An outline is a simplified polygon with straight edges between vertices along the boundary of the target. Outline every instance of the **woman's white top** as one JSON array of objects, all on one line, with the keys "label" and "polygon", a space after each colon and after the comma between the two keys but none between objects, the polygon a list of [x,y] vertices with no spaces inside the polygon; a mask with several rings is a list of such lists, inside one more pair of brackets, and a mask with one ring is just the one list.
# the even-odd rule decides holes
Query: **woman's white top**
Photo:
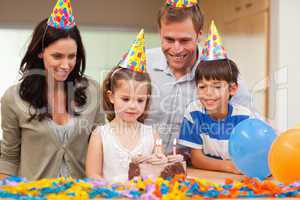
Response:
[{"label": "woman's white top", "polygon": [[100,136],[102,140],[103,152],[103,175],[106,180],[111,181],[124,181],[128,180],[128,176],[129,164],[131,161],[131,159],[139,154],[147,155],[151,155],[153,151],[154,145],[154,139],[153,128],[144,124],[140,124],[140,135],[138,144],[132,149],[134,150],[129,150],[122,146],[119,142],[114,132],[109,123],[108,123],[98,129],[100,132]]}]

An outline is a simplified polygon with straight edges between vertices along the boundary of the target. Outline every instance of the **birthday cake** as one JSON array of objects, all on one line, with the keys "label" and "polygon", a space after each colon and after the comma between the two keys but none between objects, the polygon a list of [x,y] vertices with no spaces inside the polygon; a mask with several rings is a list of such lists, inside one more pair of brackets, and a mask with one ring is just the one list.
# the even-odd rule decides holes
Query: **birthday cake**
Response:
[{"label": "birthday cake", "polygon": [[162,147],[162,140],[158,139],[155,143],[154,152],[152,155],[148,156],[139,155],[133,159],[129,165],[128,178],[131,179],[135,177],[145,177],[143,176],[152,177],[161,177],[165,179],[168,178],[172,178],[176,175],[186,175],[186,163],[182,155],[176,153],[176,139],[174,140],[173,145],[173,154],[166,156],[161,152],[163,152]]},{"label": "birthday cake", "polygon": [[186,163],[183,159],[183,156],[182,156],[178,154],[176,155],[172,155],[165,157],[161,157],[157,156],[150,158],[147,159],[149,160],[144,160],[141,162],[136,162],[134,161],[129,164],[129,168],[128,175],[129,179],[139,176],[161,177],[165,179],[168,178],[172,178],[176,175],[177,175],[181,174],[186,175]]}]

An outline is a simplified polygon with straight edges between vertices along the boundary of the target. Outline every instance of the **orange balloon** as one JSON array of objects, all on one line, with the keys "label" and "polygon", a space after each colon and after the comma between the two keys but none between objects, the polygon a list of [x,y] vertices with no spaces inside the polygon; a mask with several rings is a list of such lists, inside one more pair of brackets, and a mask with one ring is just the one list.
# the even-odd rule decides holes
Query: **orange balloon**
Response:
[{"label": "orange balloon", "polygon": [[283,133],[278,136],[273,143],[269,152],[269,167],[272,174],[275,179],[286,184],[289,184],[295,181],[300,181],[300,129],[290,129]]}]

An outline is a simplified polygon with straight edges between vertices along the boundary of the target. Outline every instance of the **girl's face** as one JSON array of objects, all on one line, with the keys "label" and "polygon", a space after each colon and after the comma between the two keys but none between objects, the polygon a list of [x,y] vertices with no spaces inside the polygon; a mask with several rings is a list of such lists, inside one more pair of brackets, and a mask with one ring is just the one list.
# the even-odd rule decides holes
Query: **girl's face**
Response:
[{"label": "girl's face", "polygon": [[43,59],[44,64],[48,79],[51,78],[55,81],[58,82],[65,81],[74,68],[76,63],[77,45],[74,39],[68,38],[64,38],[58,40],[51,44],[47,47],[44,50],[39,56],[39,57]]},{"label": "girl's face", "polygon": [[114,111],[117,119],[118,118],[124,120],[122,121],[131,122],[136,122],[139,117],[144,113],[148,96],[148,87],[146,82],[140,82],[133,80],[118,80],[117,85],[114,92],[108,91],[108,95],[111,102],[114,106]]}]

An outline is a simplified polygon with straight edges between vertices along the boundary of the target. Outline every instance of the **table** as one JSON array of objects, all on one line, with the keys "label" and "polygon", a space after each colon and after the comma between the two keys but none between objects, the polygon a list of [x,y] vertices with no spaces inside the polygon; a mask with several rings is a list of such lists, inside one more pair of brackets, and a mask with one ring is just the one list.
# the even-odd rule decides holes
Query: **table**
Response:
[{"label": "table", "polygon": [[[224,180],[227,178],[231,178],[231,179],[239,181],[245,177],[244,175],[239,175],[228,173],[212,171],[196,169],[194,168],[187,168],[187,176],[190,177],[197,177],[202,178],[215,182],[215,183],[224,184]],[[282,200],[287,200],[298,199],[300,198],[279,198]],[[262,200],[271,199],[280,199],[278,198],[261,198]],[[244,199],[242,200],[246,200],[248,199]]]},{"label": "table", "polygon": [[[224,184],[225,179],[228,178],[239,181],[243,179],[244,175],[239,175],[221,172],[213,171],[203,170],[192,168],[187,168],[187,176],[190,177],[194,177],[203,178],[214,182],[220,184]],[[279,200],[279,198],[255,198],[257,199],[266,200],[268,199]],[[291,200],[295,199],[299,200],[299,198],[280,198],[280,200]],[[120,198],[117,200],[127,200],[127,198]],[[244,198],[243,199],[239,198],[239,199],[244,200],[253,200],[253,197],[252,199],[248,199]],[[227,199],[223,199],[221,200],[225,200]]]},{"label": "table", "polygon": [[224,180],[227,178],[230,178],[234,180],[240,180],[244,177],[243,175],[239,175],[228,173],[213,171],[203,170],[192,168],[187,168],[187,176],[190,177],[194,177],[203,178],[214,182],[220,184],[224,184]]}]

